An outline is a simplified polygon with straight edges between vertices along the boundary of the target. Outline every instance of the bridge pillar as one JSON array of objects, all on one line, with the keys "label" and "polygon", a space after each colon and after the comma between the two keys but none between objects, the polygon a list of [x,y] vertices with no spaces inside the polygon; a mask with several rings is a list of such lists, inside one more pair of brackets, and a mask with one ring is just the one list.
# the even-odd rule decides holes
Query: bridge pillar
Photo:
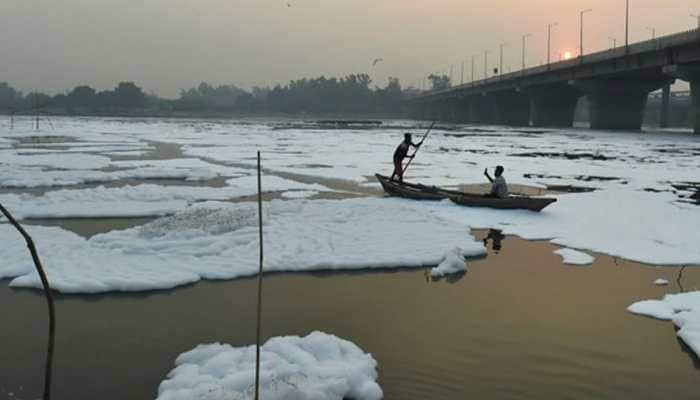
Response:
[{"label": "bridge pillar", "polygon": [[459,123],[463,121],[465,112],[465,107],[461,98],[457,97],[446,100],[446,108],[447,112],[446,121],[454,123]]},{"label": "bridge pillar", "polygon": [[693,126],[695,134],[700,134],[700,64],[682,64],[678,65],[672,65],[664,68],[664,73],[668,74],[669,76],[689,82],[691,90],[691,117],[693,121]]},{"label": "bridge pillar", "polygon": [[533,126],[544,127],[572,127],[573,125],[575,111],[578,101],[583,95],[581,91],[569,85],[553,85],[528,88],[525,92],[530,96],[531,108],[531,118]]},{"label": "bridge pillar", "polygon": [[409,118],[419,120],[423,119],[424,104],[417,102],[406,102],[403,111],[404,115]]},{"label": "bridge pillar", "polygon": [[529,126],[530,120],[530,100],[527,95],[518,90],[507,90],[509,91],[498,92],[493,95],[495,103],[495,122],[502,125],[519,126]]},{"label": "bridge pillar", "polygon": [[660,113],[659,124],[660,128],[668,128],[669,124],[670,106],[670,84],[662,87],[662,99]]},{"label": "bridge pillar", "polygon": [[467,123],[471,122],[470,117],[470,106],[471,102],[469,97],[460,97],[455,99],[456,105],[456,116],[455,122],[460,123]]},{"label": "bridge pillar", "polygon": [[589,113],[591,128],[596,129],[623,130],[640,130],[643,122],[644,113],[649,93],[659,89],[673,80],[669,79],[655,79],[635,80],[611,79],[590,79],[572,81],[573,86],[582,90],[587,96],[589,103]]},{"label": "bridge pillar", "polygon": [[446,122],[455,122],[457,111],[457,107],[455,99],[445,99],[441,101],[440,110],[441,111],[440,116],[440,120]]},{"label": "bridge pillar", "polygon": [[436,121],[441,119],[440,116],[440,105],[438,101],[430,101],[424,104],[424,113],[425,119]]}]

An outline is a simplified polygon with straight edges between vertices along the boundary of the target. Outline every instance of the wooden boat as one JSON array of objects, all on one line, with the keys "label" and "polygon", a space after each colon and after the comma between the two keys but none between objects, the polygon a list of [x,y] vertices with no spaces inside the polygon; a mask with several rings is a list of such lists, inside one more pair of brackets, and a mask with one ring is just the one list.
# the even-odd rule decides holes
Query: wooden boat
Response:
[{"label": "wooden boat", "polygon": [[505,199],[488,197],[478,194],[472,194],[456,191],[443,189],[435,186],[429,186],[396,181],[392,180],[388,177],[376,174],[376,177],[387,194],[393,196],[407,198],[417,200],[443,200],[448,198],[457,204],[472,207],[482,207],[500,209],[521,209],[539,212],[557,200],[553,198],[540,198],[521,196],[512,196]]},{"label": "wooden boat", "polygon": [[434,186],[428,186],[420,184],[415,184],[404,182],[400,182],[396,180],[392,180],[388,177],[376,173],[376,177],[382,186],[385,192],[391,196],[399,197],[417,200],[443,200],[453,196],[461,195],[461,192],[447,190]]},{"label": "wooden boat", "polygon": [[472,207],[483,207],[499,209],[521,209],[539,212],[551,204],[558,200],[554,198],[538,198],[522,196],[512,196],[503,199],[499,198],[484,197],[483,195],[473,194],[463,194],[448,197],[454,202],[460,205]]}]

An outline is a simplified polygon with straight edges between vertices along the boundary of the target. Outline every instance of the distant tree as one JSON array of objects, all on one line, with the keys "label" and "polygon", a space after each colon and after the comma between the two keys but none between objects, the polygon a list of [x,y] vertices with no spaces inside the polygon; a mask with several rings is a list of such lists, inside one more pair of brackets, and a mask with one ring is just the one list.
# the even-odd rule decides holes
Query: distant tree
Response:
[{"label": "distant tree", "polygon": [[33,110],[38,110],[43,109],[50,105],[52,98],[48,95],[43,93],[37,92],[33,92],[26,95],[24,99],[24,107]]},{"label": "distant tree", "polygon": [[118,107],[135,109],[144,107],[146,102],[146,96],[140,87],[136,86],[133,82],[120,82],[111,95],[111,105]]},{"label": "distant tree", "polygon": [[97,106],[96,101],[96,90],[88,86],[76,86],[66,97],[66,107],[93,107]]},{"label": "distant tree", "polygon": [[248,93],[234,85],[222,85],[215,87],[207,83],[201,82],[198,87],[186,90],[181,90],[180,97],[175,103],[177,109],[184,110],[211,110],[215,109],[222,110],[231,110],[237,108],[240,97]]},{"label": "distant tree", "polygon": [[401,111],[402,107],[403,91],[398,78],[393,77],[389,77],[386,87],[382,88],[376,88],[374,93],[375,101],[375,107],[376,111],[386,113],[397,113]]},{"label": "distant tree", "polygon": [[445,75],[438,75],[432,74],[427,77],[431,84],[432,90],[443,90],[447,89],[451,87],[451,80],[449,76]]},{"label": "distant tree", "polygon": [[72,110],[68,103],[68,96],[65,94],[60,93],[56,95],[51,98],[50,103],[50,107],[55,109],[64,110],[69,112],[73,111]]},{"label": "distant tree", "polygon": [[12,109],[17,108],[18,104],[17,103],[22,101],[22,93],[18,91],[11,86],[5,82],[0,82],[0,108],[7,109]]},{"label": "distant tree", "polygon": [[[126,110],[137,110],[141,113],[169,111],[202,112],[215,112],[230,111],[261,112],[357,114],[362,113],[400,113],[406,92],[397,78],[390,78],[384,87],[370,87],[372,80],[368,74],[351,74],[340,78],[323,76],[293,80],[285,85],[277,85],[273,87],[254,87],[248,92],[233,84],[216,86],[203,82],[193,88],[181,90],[179,98],[172,100],[163,99],[152,93],[147,94],[133,82],[120,82],[113,90],[98,91],[88,85],[79,85],[68,92],[50,97],[41,93],[31,93],[25,96],[6,83],[0,83],[0,109],[25,110],[51,108],[51,112],[84,113],[122,113]],[[435,84],[449,86],[449,78],[439,76]]]},{"label": "distant tree", "polygon": [[271,91],[271,89],[267,87],[260,87],[254,86],[252,89],[252,96],[258,101],[264,101],[268,98],[267,97]]}]

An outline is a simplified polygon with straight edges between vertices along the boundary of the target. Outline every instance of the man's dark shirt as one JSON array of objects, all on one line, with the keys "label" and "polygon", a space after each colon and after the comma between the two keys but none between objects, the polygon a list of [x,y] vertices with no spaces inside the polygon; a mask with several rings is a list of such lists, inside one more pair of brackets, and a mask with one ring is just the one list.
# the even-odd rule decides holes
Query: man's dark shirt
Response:
[{"label": "man's dark shirt", "polygon": [[410,146],[409,142],[403,141],[396,149],[393,157],[394,157],[395,162],[397,160],[402,160],[407,156]]}]

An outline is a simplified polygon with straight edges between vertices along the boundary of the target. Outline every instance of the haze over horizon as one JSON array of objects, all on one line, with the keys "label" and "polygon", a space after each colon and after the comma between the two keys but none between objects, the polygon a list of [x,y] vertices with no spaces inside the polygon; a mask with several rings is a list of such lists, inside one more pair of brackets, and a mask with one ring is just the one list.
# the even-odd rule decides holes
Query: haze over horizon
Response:
[{"label": "haze over horizon", "polygon": [[[0,78],[24,91],[37,90],[59,93],[80,84],[88,84],[100,90],[112,88],[120,81],[134,81],[147,91],[174,98],[182,88],[192,87],[202,81],[214,84],[235,84],[241,87],[270,86],[303,77],[340,76],[352,73],[369,73],[375,85],[384,85],[390,76],[399,77],[404,86],[417,85],[430,73],[449,73],[451,65],[455,83],[461,81],[461,64],[465,61],[465,81],[471,79],[471,56],[477,54],[476,77],[483,76],[483,51],[489,50],[489,69],[498,66],[498,44],[505,42],[504,70],[518,70],[521,64],[521,35],[528,33],[534,34],[527,42],[527,64],[531,66],[546,61],[547,24],[558,22],[553,30],[552,57],[554,61],[564,52],[579,53],[579,10],[593,8],[585,18],[585,52],[599,51],[612,46],[611,36],[616,38],[618,45],[624,44],[625,0],[536,1],[525,4],[517,0],[434,1],[377,0],[146,0],[137,4],[114,0],[61,0],[5,0],[0,3],[0,21],[6,30],[0,44],[3,61]],[[632,0],[630,42],[650,39],[652,27],[659,36],[695,28],[698,22],[689,15],[700,13],[700,2],[693,0],[676,0],[662,4],[657,0]],[[377,58],[385,60],[373,66],[372,61]]]}]

